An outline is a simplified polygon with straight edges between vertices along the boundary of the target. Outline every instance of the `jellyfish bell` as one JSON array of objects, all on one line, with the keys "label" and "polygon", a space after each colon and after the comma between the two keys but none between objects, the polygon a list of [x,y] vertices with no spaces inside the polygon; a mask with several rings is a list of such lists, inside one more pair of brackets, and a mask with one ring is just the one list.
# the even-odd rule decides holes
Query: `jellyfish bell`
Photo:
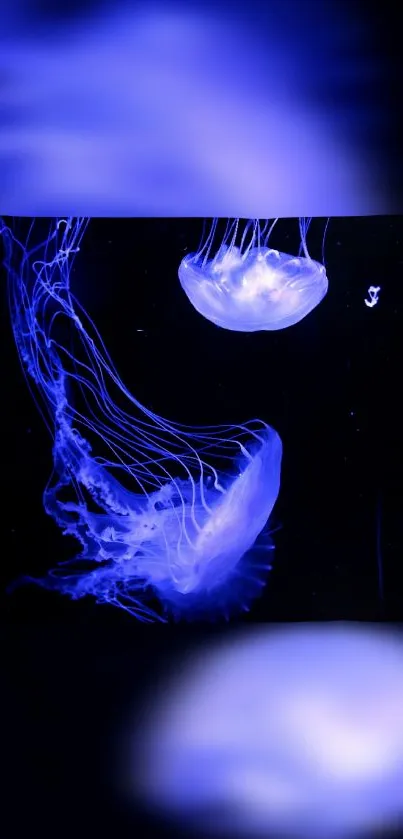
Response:
[{"label": "jellyfish bell", "polygon": [[206,268],[200,268],[191,257],[183,260],[180,269],[180,281],[189,299],[198,312],[218,326],[235,331],[247,332],[284,329],[297,323],[313,310],[326,294],[328,283],[324,267],[315,261],[304,257],[291,257],[272,249],[252,248],[245,259],[232,253],[227,261],[225,255],[206,272]]},{"label": "jellyfish bell", "polygon": [[[125,387],[91,318],[76,299],[70,287],[71,268],[87,224],[80,220],[55,221],[45,242],[30,250],[19,242],[7,226],[0,229],[4,237],[9,284],[12,325],[22,366],[34,383],[42,399],[53,444],[54,471],[44,493],[44,508],[64,532],[81,544],[81,554],[49,571],[43,579],[23,578],[76,599],[89,595],[99,602],[119,606],[142,620],[174,618],[215,618],[249,608],[251,601],[259,594],[271,567],[266,554],[273,546],[266,525],[279,492],[282,446],[279,435],[260,420],[230,426],[190,427],[167,420],[143,406]],[[148,605],[153,599],[159,602],[155,609]]]},{"label": "jellyfish bell", "polygon": [[310,257],[306,247],[306,235],[309,224],[300,223],[302,255],[292,256],[266,246],[272,227],[267,235],[260,228],[258,221],[248,222],[240,246],[236,244],[239,226],[238,220],[231,234],[227,231],[216,255],[211,256],[213,234],[207,244],[201,246],[198,252],[186,255],[179,266],[179,279],[188,298],[196,310],[206,318],[222,328],[244,332],[280,330],[298,323],[315,308],[327,293],[328,283],[325,267]]},{"label": "jellyfish bell", "polygon": [[[153,592],[162,604],[165,614],[177,618],[194,619],[229,615],[239,611],[248,611],[251,603],[261,591],[271,566],[267,556],[273,547],[270,535],[265,528],[279,493],[282,445],[279,435],[270,426],[262,426],[258,433],[251,430],[249,448],[242,444],[240,454],[235,458],[236,476],[225,475],[201,482],[191,476],[186,480],[173,477],[154,492],[143,494],[128,491],[91,457],[85,447],[77,458],[78,435],[74,435],[75,476],[105,512],[91,512],[87,505],[59,501],[59,486],[48,488],[45,494],[45,508],[63,527],[65,533],[73,536],[82,543],[85,558],[93,560],[95,564],[85,573],[65,575],[65,567],[52,572],[47,585],[58,589],[62,573],[64,591],[74,598],[91,595],[101,602],[127,601],[138,588]],[[131,606],[138,615],[146,610],[140,602]]]},{"label": "jellyfish bell", "polygon": [[169,570],[159,582],[159,588],[165,589],[163,598],[170,606],[171,611],[196,615],[206,611],[206,606],[213,611],[217,608],[225,614],[239,609],[248,610],[251,602],[259,592],[271,567],[267,554],[273,547],[270,535],[265,529],[279,493],[282,450],[282,445],[279,434],[268,426],[264,426],[250,451],[243,447],[243,452],[237,459],[238,475],[223,480],[226,484],[225,491],[219,491],[213,486],[204,489],[208,509],[198,501],[196,508],[197,528],[191,518],[188,531],[192,536],[191,540],[185,538],[178,522],[174,522],[173,563]]}]

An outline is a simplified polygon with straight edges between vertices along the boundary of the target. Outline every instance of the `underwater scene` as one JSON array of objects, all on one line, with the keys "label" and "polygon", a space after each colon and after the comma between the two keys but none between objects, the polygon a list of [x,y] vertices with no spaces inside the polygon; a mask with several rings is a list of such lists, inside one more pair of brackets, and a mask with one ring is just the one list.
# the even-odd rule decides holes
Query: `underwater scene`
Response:
[{"label": "underwater scene", "polygon": [[1,838],[128,839],[400,839],[403,835],[403,436],[403,186],[400,124],[402,79],[400,8],[393,0],[247,0],[71,0],[63,5],[42,0],[14,0],[2,7],[0,29],[0,259],[2,483],[2,555],[0,589]]}]

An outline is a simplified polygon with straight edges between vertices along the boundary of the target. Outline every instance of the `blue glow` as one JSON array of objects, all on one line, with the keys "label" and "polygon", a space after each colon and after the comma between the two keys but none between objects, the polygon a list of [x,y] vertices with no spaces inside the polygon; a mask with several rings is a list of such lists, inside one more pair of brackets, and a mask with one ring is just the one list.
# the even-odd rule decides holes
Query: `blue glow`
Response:
[{"label": "blue glow", "polygon": [[[143,803],[157,823],[156,834],[181,832],[192,839],[319,839],[378,839],[401,827],[403,815],[403,634],[393,626],[330,622],[245,628],[218,641],[205,638],[202,645],[190,647],[189,642],[163,682],[159,677],[152,693],[148,691],[140,713],[129,712],[116,737],[123,756],[118,780],[128,801]],[[134,758],[132,771],[124,757],[131,725]]]},{"label": "blue glow", "polygon": [[379,298],[379,294],[381,289],[380,287],[370,286],[368,289],[368,293],[369,299],[365,298],[364,302],[367,307],[372,308],[378,303]]},{"label": "blue glow", "polygon": [[[282,445],[278,433],[258,419],[242,425],[191,428],[166,420],[140,404],[123,383],[94,324],[70,289],[71,270],[89,220],[85,219],[53,221],[48,237],[40,246],[29,247],[34,222],[24,246],[6,225],[0,226],[5,244],[12,324],[22,366],[38,388],[53,443],[54,471],[44,494],[44,507],[66,534],[75,537],[82,544],[82,555],[55,568],[37,584],[66,594],[75,599],[91,594],[99,602],[116,604],[143,620],[164,619],[169,612],[176,618],[214,616],[248,608],[252,599],[259,593],[270,567],[266,553],[273,545],[264,530],[279,492]],[[147,605],[154,596],[161,602],[161,611]]]},{"label": "blue glow", "polygon": [[223,239],[216,253],[212,254],[218,220],[213,221],[211,230],[196,252],[184,256],[179,268],[179,279],[188,298],[198,312],[218,326],[230,330],[246,332],[283,329],[299,322],[315,308],[327,293],[328,282],[324,266],[310,258],[307,248],[306,238],[311,219],[300,219],[301,247],[299,256],[291,256],[268,247],[268,240],[276,222],[263,224],[257,219],[244,222],[238,218],[228,222]]},{"label": "blue glow", "polygon": [[89,216],[169,217],[274,217],[370,215],[401,212],[401,200],[389,188],[397,165],[384,144],[388,131],[394,131],[388,99],[371,95],[373,90],[388,87],[382,52],[374,48],[373,16],[366,4],[310,0],[259,0],[215,2],[211,0],[104,0],[98,2],[52,3],[17,0],[2,3],[0,37],[1,97],[0,148],[1,200],[9,215],[54,217],[67,213]]}]

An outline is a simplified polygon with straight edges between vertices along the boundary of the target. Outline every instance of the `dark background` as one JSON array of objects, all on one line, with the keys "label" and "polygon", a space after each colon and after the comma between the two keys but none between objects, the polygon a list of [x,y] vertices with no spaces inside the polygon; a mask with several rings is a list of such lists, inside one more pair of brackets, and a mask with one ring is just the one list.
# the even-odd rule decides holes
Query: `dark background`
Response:
[{"label": "dark background", "polygon": [[[74,269],[73,288],[94,319],[125,383],[145,405],[174,420],[191,424],[238,422],[258,415],[279,431],[284,447],[281,493],[272,518],[275,545],[274,566],[263,594],[241,622],[357,620],[400,620],[403,614],[402,551],[403,450],[402,433],[403,217],[331,219],[324,244],[330,292],[320,306],[298,325],[277,333],[238,334],[219,329],[194,312],[179,284],[176,270],[184,253],[198,246],[202,228],[201,220],[92,220]],[[6,596],[4,587],[19,573],[40,573],[68,556],[72,546],[42,510],[42,492],[51,470],[51,441],[27,389],[14,347],[7,308],[6,282],[2,282],[2,417],[3,421],[2,584],[3,661],[6,685],[3,742],[8,784],[5,839],[25,834],[27,826],[40,827],[43,835],[133,834],[108,786],[103,735],[128,700],[142,690],[167,656],[186,639],[232,630],[226,627],[146,626],[115,608],[95,605],[90,598],[77,602],[30,587]],[[298,224],[292,220],[279,222],[271,244],[282,251],[297,252]],[[326,219],[315,219],[307,242],[312,256],[320,260]],[[363,304],[370,284],[382,286],[378,305],[371,310]]]}]

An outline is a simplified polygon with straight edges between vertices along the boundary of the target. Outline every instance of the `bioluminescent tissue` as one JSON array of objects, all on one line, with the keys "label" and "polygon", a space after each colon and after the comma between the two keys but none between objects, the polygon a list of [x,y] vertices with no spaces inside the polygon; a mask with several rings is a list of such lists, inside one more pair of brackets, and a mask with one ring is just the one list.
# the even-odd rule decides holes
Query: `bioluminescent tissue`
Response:
[{"label": "bioluminescent tissue", "polygon": [[[131,710],[115,734],[119,752],[111,782],[124,804],[140,805],[161,823],[197,836],[280,839],[372,839],[400,826],[403,815],[403,635],[389,627],[337,623],[309,624],[238,631],[217,643],[208,638],[194,650],[187,644],[185,656],[158,683],[158,691],[149,692],[137,719]],[[130,738],[131,757],[125,746]]]},{"label": "bioluminescent tissue", "polygon": [[[31,244],[34,222],[24,246],[4,223],[1,230],[5,245],[12,324],[22,366],[38,389],[53,439],[54,472],[44,494],[44,507],[65,533],[81,542],[82,555],[59,565],[42,579],[25,578],[76,599],[91,594],[98,602],[116,604],[143,620],[205,616],[227,615],[234,610],[246,609],[261,589],[270,568],[269,553],[273,546],[265,527],[279,493],[282,446],[278,433],[260,420],[234,425],[191,428],[165,419],[143,406],[125,387],[93,321],[76,298],[70,284],[71,269],[89,220],[55,220],[45,241],[35,246]],[[160,611],[148,605],[154,597],[161,603]]]},{"label": "bioluminescent tissue", "polygon": [[299,256],[291,256],[269,247],[269,238],[275,224],[263,223],[256,219],[244,222],[239,219],[229,220],[217,252],[213,250],[218,219],[213,221],[210,231],[195,253],[188,254],[183,258],[179,268],[179,278],[185,293],[196,310],[206,318],[222,328],[244,332],[284,329],[299,322],[315,308],[327,293],[328,283],[325,266],[309,257],[306,240],[311,219],[300,218],[301,245]]},{"label": "bioluminescent tissue", "polygon": [[364,298],[365,305],[370,308],[373,308],[378,303],[379,299],[379,294],[381,290],[380,286],[375,286],[371,285],[368,289],[368,298]]}]

